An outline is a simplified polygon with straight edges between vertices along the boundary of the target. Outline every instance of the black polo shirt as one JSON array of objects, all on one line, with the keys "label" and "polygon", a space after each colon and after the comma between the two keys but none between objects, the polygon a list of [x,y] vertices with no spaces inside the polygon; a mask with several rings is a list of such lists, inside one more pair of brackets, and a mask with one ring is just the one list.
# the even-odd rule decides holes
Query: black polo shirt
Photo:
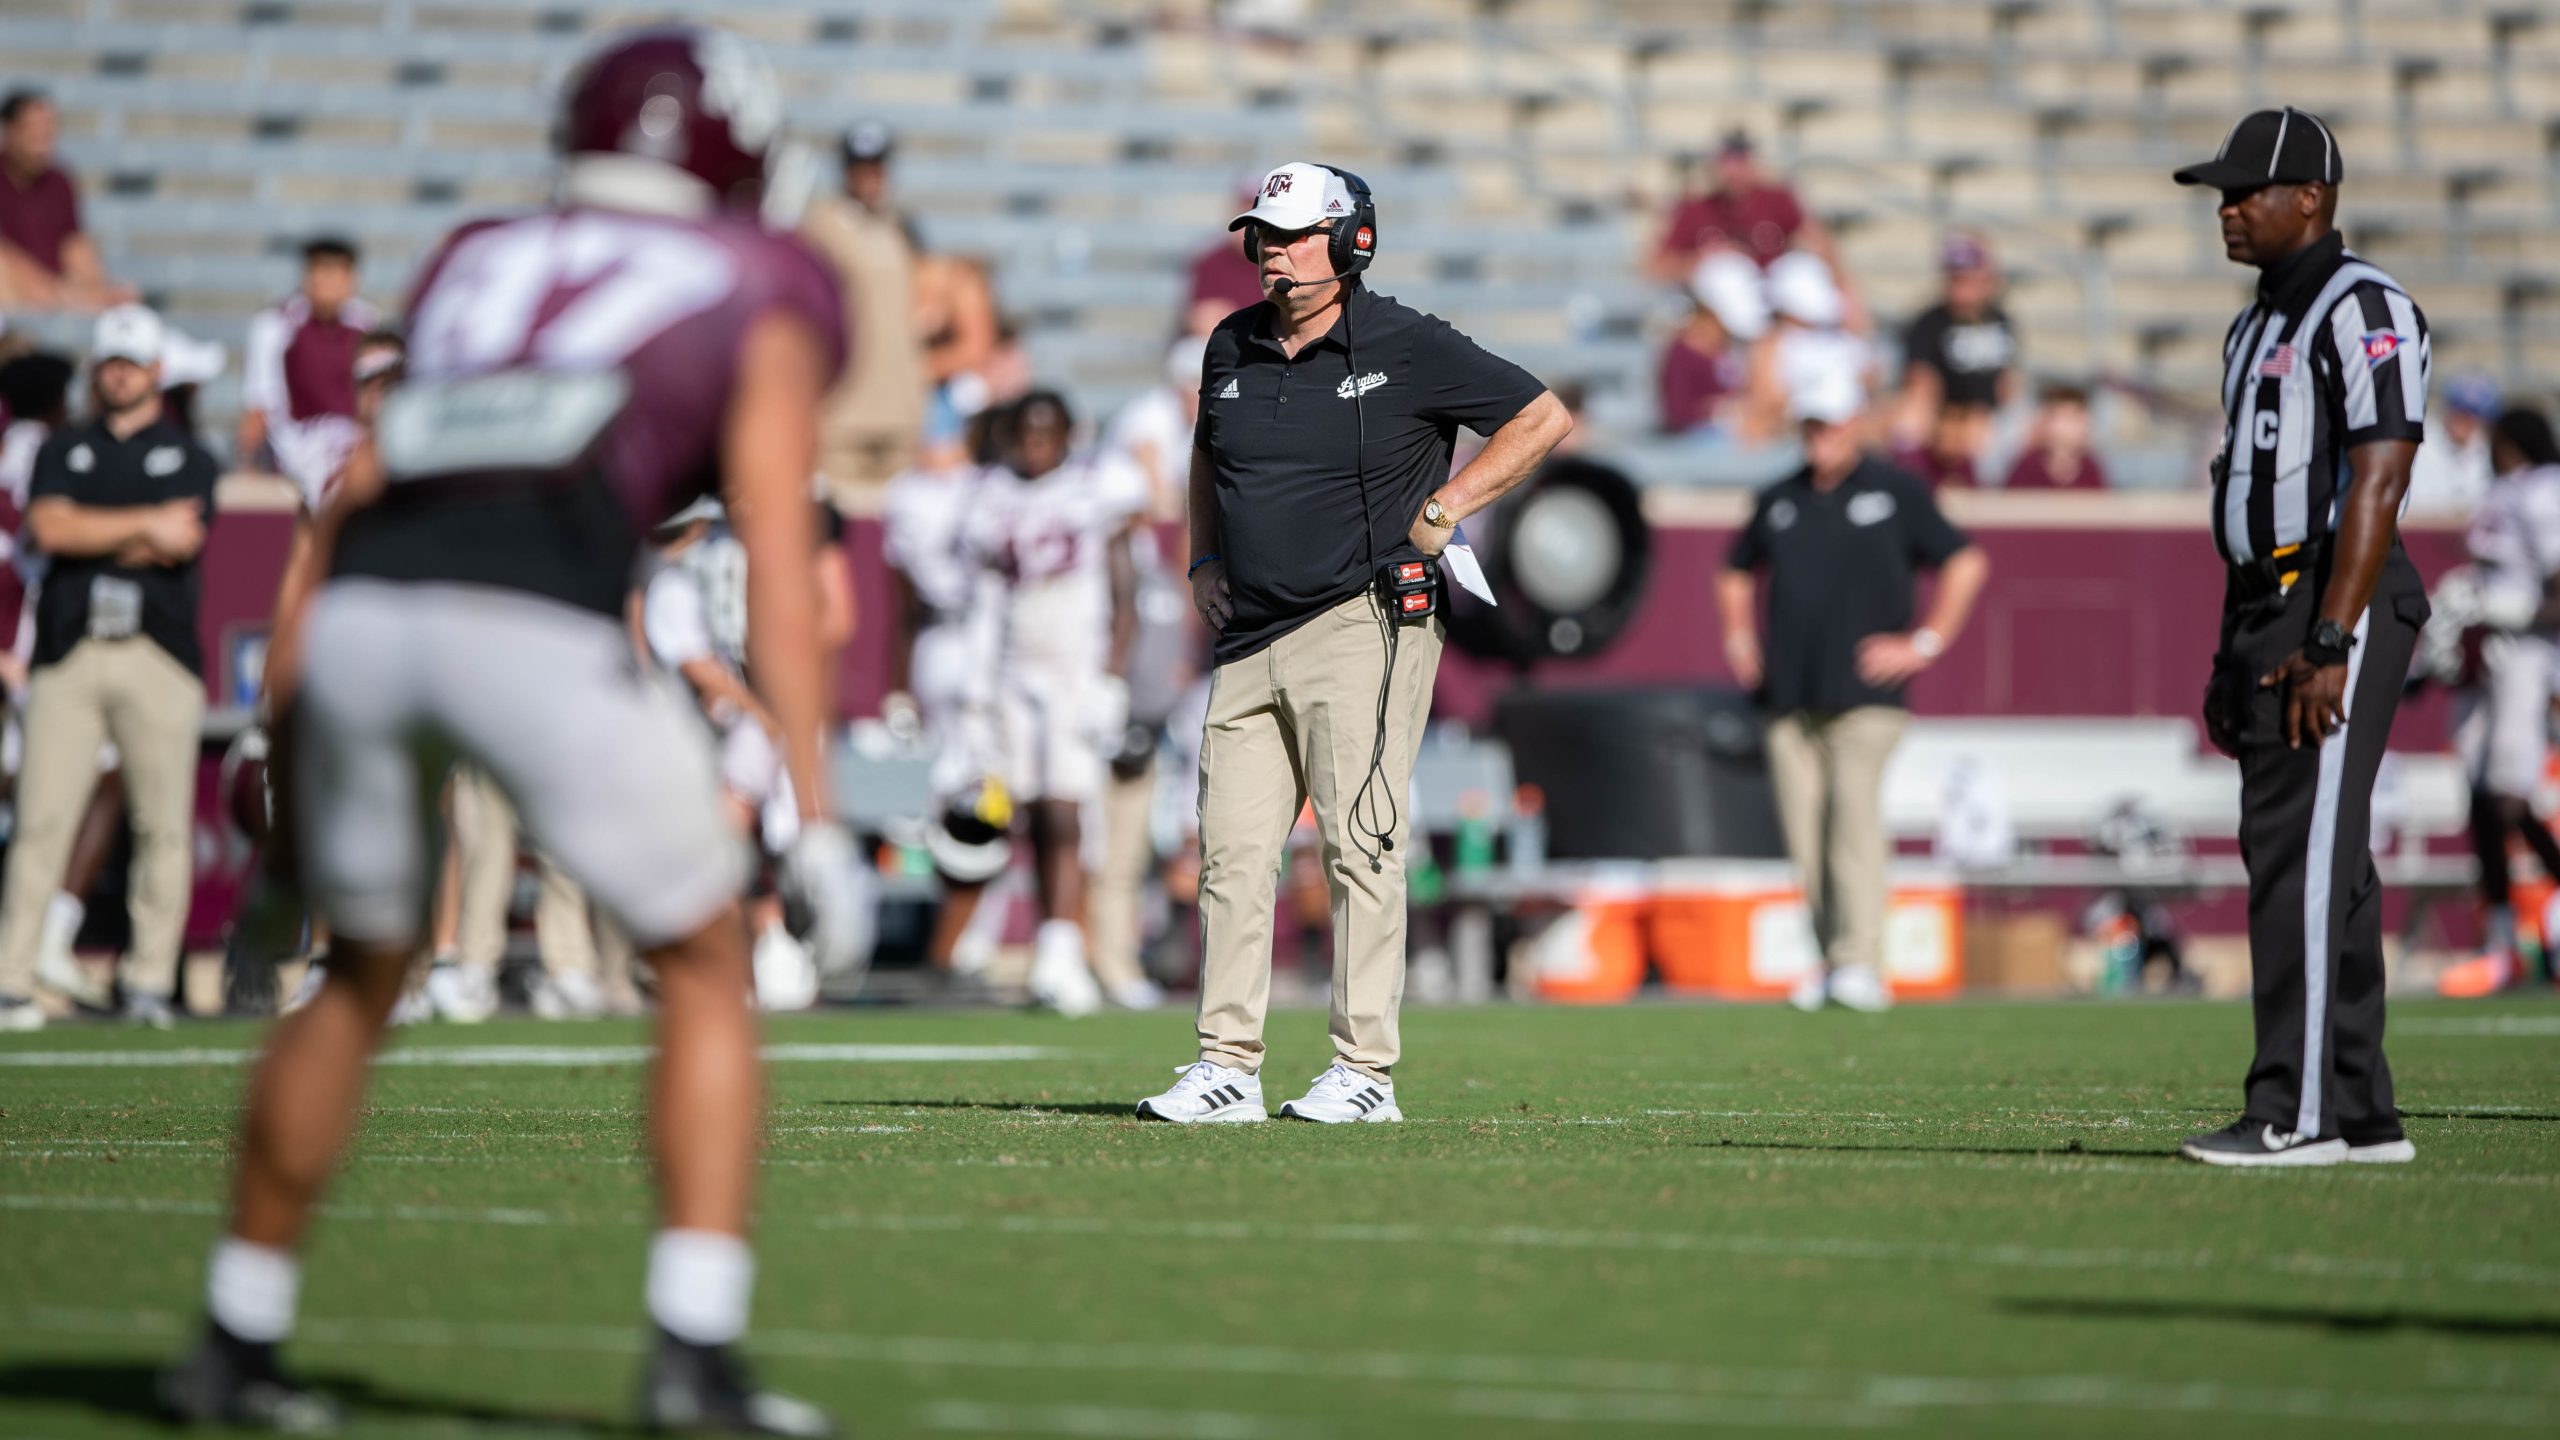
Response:
[{"label": "black polo shirt", "polygon": [[[1368,587],[1376,565],[1417,554],[1406,537],[1429,495],[1447,481],[1457,426],[1488,435],[1515,416],[1547,388],[1522,368],[1488,353],[1444,321],[1364,288],[1353,288],[1332,329],[1290,358],[1270,332],[1275,313],[1268,301],[1239,311],[1218,326],[1207,343],[1195,440],[1214,468],[1220,514],[1220,547],[1233,599],[1233,617],[1218,637],[1214,656],[1221,665],[1250,655]],[[1364,470],[1369,535],[1362,535]]]},{"label": "black polo shirt", "polygon": [[[218,464],[193,438],[164,418],[120,440],[99,420],[57,431],[38,451],[29,486],[29,503],[53,497],[92,508],[144,507],[182,498],[198,501],[210,526]],[[38,595],[34,665],[59,663],[91,630],[93,596],[119,608],[138,602],[138,633],[152,640],[191,671],[203,673],[197,626],[200,589],[200,556],[180,566],[124,566],[105,556],[52,556]]]},{"label": "black polo shirt", "polygon": [[1868,636],[1905,631],[1913,624],[1913,587],[1916,570],[1936,567],[1972,543],[1942,515],[1923,481],[1870,457],[1827,494],[1814,487],[1809,468],[1766,488],[1727,557],[1728,570],[1769,572],[1762,702],[1771,713],[1837,713],[1868,705],[1902,706],[1902,689],[1871,687],[1856,674],[1857,646]]}]

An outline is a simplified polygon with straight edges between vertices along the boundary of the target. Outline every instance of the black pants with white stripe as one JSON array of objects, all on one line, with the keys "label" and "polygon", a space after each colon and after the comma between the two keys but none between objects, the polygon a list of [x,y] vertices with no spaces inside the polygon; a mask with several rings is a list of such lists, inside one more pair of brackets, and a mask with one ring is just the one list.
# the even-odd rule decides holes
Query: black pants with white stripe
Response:
[{"label": "black pants with white stripe", "polygon": [[2248,873],[2256,1052],[2246,1083],[2246,1117],[2312,1138],[2346,1137],[2360,1144],[2401,1135],[2383,1046],[2384,982],[2379,880],[2369,850],[2370,802],[2389,729],[2428,607],[2419,575],[2396,542],[2351,652],[2346,725],[2324,741],[2293,750],[2285,744],[2282,691],[2256,684],[2308,640],[2328,576],[2325,563],[2283,591],[2251,595],[2237,579],[2227,592],[2215,680],[2227,715],[2235,716],[2243,790],[2240,841]]}]

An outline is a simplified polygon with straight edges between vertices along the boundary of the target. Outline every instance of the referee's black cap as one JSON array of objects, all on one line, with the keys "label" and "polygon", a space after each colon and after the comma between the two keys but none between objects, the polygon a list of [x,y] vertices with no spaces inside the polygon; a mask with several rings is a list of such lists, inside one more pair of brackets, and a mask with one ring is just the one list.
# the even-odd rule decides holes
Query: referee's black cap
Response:
[{"label": "referee's black cap", "polygon": [[2181,185],[2201,185],[2223,190],[2248,190],[2275,184],[2339,183],[2343,177],[2343,157],[2333,132],[2318,116],[2290,106],[2279,109],[2258,111],[2243,118],[2231,129],[2215,159],[2175,171],[2173,179]]}]

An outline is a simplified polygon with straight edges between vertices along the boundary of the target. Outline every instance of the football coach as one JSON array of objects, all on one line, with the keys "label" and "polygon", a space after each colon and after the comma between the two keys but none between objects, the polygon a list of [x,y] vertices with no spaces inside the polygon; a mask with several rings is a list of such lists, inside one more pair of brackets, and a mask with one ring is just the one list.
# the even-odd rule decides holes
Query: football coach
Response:
[{"label": "football coach", "polygon": [[[1330,1028],[1335,1054],[1308,1094],[1281,1107],[1282,1116],[1321,1122],[1400,1120],[1392,1080],[1405,968],[1407,793],[1442,646],[1440,558],[1462,521],[1522,483],[1572,427],[1564,406],[1523,368],[1488,353],[1444,321],[1369,290],[1361,278],[1378,250],[1377,210],[1366,182],[1334,167],[1294,162],[1268,172],[1249,211],[1233,220],[1267,297],[1222,321],[1207,344],[1189,489],[1190,579],[1195,605],[1217,639],[1200,763],[1202,973],[1197,1056],[1171,1090],[1140,1102],[1139,1115],[1178,1123],[1260,1121],[1276,879],[1295,818],[1311,799],[1330,890],[1334,944]],[[1459,425],[1491,438],[1461,471],[1449,472]]]}]

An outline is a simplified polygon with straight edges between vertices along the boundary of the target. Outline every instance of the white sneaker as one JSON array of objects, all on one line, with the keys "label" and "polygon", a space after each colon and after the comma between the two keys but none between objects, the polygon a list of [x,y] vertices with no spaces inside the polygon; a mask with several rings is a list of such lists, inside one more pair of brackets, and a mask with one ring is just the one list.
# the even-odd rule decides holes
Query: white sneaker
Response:
[{"label": "white sneaker", "polygon": [[160,1031],[167,1031],[175,1028],[177,1016],[170,1000],[154,994],[136,992],[127,995],[122,1008],[122,1018],[129,1023]]},{"label": "white sneaker", "polygon": [[1080,931],[1070,922],[1054,921],[1043,924],[1035,945],[1035,957],[1028,984],[1034,1002],[1063,1016],[1076,1017],[1091,1015],[1103,1008],[1104,996],[1085,959]]},{"label": "white sneaker", "polygon": [[2413,1162],[2416,1157],[2415,1145],[2405,1137],[2401,1139],[2360,1144],[2349,1140],[2346,1158],[2350,1163],[2367,1164],[2392,1164]]},{"label": "white sneaker", "polygon": [[1818,961],[1800,977],[1789,994],[1789,1004],[1800,1012],[1815,1013],[1823,1009],[1828,1001],[1828,974]]},{"label": "white sneaker", "polygon": [[437,1018],[436,1008],[427,991],[422,988],[404,994],[396,1003],[387,1020],[389,1027],[402,1028],[422,1024]]},{"label": "white sneaker", "polygon": [[1323,1123],[1391,1123],[1401,1121],[1401,1113],[1396,1104],[1392,1082],[1372,1078],[1338,1061],[1314,1081],[1307,1095],[1282,1105],[1280,1116]]},{"label": "white sneaker", "polygon": [[[499,1008],[499,997],[495,976],[457,963],[438,963],[431,968],[422,992],[425,1004],[434,1018],[455,1024],[477,1024],[490,1020]],[[395,1009],[393,1024],[405,1023]]]},{"label": "white sneaker", "polygon": [[0,995],[0,1033],[27,1033],[41,1030],[47,1021],[42,1008],[34,999],[19,996]]},{"label": "white sneaker", "polygon": [[1268,1119],[1258,1076],[1203,1059],[1176,1071],[1180,1078],[1171,1090],[1138,1102],[1136,1116],[1179,1124],[1212,1123],[1259,1123]]},{"label": "white sneaker", "polygon": [[530,998],[532,1012],[540,1019],[555,1021],[595,1018],[604,1014],[608,1008],[601,988],[593,977],[581,972],[568,972],[557,975],[545,974],[536,985]]},{"label": "white sneaker", "polygon": [[1830,975],[1829,989],[1830,997],[1850,1009],[1864,1013],[1879,1013],[1890,1009],[1893,1003],[1889,987],[1874,968],[1861,965],[1841,966]]},{"label": "white sneaker", "polygon": [[1165,992],[1151,980],[1140,977],[1110,988],[1108,996],[1111,1003],[1123,1009],[1134,1011],[1151,1011],[1161,1007],[1165,1001]]}]

